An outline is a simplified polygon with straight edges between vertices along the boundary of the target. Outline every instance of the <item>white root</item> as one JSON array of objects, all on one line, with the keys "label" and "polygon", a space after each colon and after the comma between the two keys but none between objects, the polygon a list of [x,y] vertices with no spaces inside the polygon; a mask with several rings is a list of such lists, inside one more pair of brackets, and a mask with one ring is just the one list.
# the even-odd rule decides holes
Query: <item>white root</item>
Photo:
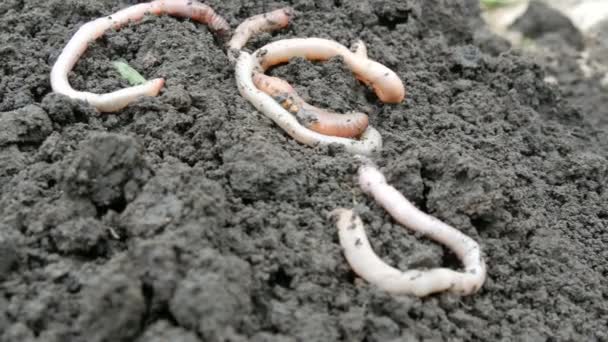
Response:
[{"label": "white root", "polygon": [[448,291],[461,295],[473,294],[481,288],[486,278],[486,266],[479,246],[475,241],[456,229],[419,210],[392,186],[388,185],[383,174],[372,164],[368,163],[361,166],[359,170],[359,183],[363,191],[369,194],[400,224],[449,247],[463,263],[465,271],[459,272],[444,268],[425,270],[410,270],[403,272],[388,265],[375,254],[368,241],[361,220],[351,209],[336,209],[331,213],[336,217],[340,242],[347,260],[355,272],[364,279],[384,290],[396,294],[412,294],[420,297],[443,291]]},{"label": "white root", "polygon": [[257,88],[253,83],[252,76],[255,70],[260,68],[256,58],[246,52],[241,51],[235,66],[235,70],[237,86],[241,95],[251,103],[257,109],[272,120],[297,141],[303,144],[311,146],[337,144],[342,145],[349,152],[354,154],[369,155],[381,149],[382,139],[378,131],[369,125],[367,129],[358,140],[346,138],[327,136],[313,131],[306,128],[299,123],[296,118],[271,97]]},{"label": "white root", "polygon": [[159,78],[148,81],[143,84],[126,88],[113,92],[101,94],[74,90],[69,83],[68,74],[86,50],[89,44],[104,34],[110,28],[118,29],[130,22],[138,22],[148,13],[157,15],[166,14],[182,17],[188,17],[208,25],[212,31],[222,34],[228,31],[229,27],[225,20],[218,15],[208,6],[192,0],[157,0],[151,2],[130,6],[111,15],[96,19],[81,26],[62,51],[52,69],[50,78],[53,91],[75,99],[83,100],[89,103],[101,112],[111,112],[120,110],[139,97],[144,96],[156,96],[164,84],[164,80]]}]

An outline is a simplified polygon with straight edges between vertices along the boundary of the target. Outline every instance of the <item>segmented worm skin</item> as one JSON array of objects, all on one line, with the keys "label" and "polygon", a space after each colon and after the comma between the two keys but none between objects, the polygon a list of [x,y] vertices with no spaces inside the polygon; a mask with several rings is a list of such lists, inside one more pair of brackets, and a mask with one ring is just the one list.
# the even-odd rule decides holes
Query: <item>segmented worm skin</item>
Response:
[{"label": "segmented worm skin", "polygon": [[325,135],[350,138],[358,137],[367,129],[368,123],[368,118],[366,114],[356,112],[343,114],[339,114],[327,111],[311,105],[305,102],[288,82],[276,77],[272,77],[261,73],[254,73],[253,77],[253,81],[256,87],[272,97],[288,111],[296,116],[299,122],[309,129]]},{"label": "segmented worm skin", "polygon": [[75,99],[85,100],[101,112],[111,112],[120,110],[139,97],[144,96],[156,96],[164,84],[164,79],[160,78],[154,79],[140,85],[126,88],[113,92],[101,94],[74,90],[70,85],[68,79],[68,74],[85,51],[90,43],[100,37],[109,29],[118,29],[131,22],[138,22],[148,13],[159,15],[166,14],[181,17],[187,17],[208,25],[213,32],[221,36],[229,32],[230,28],[226,21],[218,15],[208,6],[196,1],[184,0],[157,0],[153,2],[134,5],[119,11],[111,15],[96,19],[81,26],[64,48],[53,66],[50,77],[53,91]]},{"label": "segmented worm skin", "polygon": [[223,36],[230,33],[230,27],[226,20],[218,14],[208,5],[192,0],[158,0],[150,3],[151,5],[151,13],[158,15],[165,14],[178,17],[188,18],[207,25],[216,35]]},{"label": "segmented worm skin", "polygon": [[[287,82],[276,78],[266,77],[261,73],[254,76],[253,80],[257,87],[277,100],[301,122],[305,127],[322,134],[333,136],[351,138],[359,137],[365,130],[368,124],[367,114],[359,113],[349,113],[342,115],[324,110],[306,103]],[[253,35],[286,27],[293,15],[293,10],[289,8],[284,8],[267,13],[251,17],[238,26],[228,45],[228,58],[234,61],[240,50],[250,38]],[[356,56],[360,58],[367,59],[365,45],[360,41],[360,49],[357,49]]]},{"label": "segmented worm skin", "polygon": [[359,139],[353,139],[340,137],[330,136],[313,131],[305,127],[289,112],[278,103],[269,95],[257,88],[253,82],[252,76],[256,71],[260,69],[257,59],[245,51],[241,51],[235,65],[235,75],[237,86],[241,95],[251,103],[254,107],[276,123],[288,134],[300,143],[311,146],[337,144],[343,146],[349,153],[364,155],[370,155],[381,149],[382,143],[382,138],[377,130],[369,125]]},{"label": "segmented worm skin", "polygon": [[[360,40],[355,43],[353,52],[337,42],[318,38],[298,38],[283,40],[268,44],[256,51],[255,55],[259,60],[262,70],[266,70],[274,65],[287,62],[294,57],[303,57],[310,60],[326,60],[335,56],[342,56],[347,64],[359,79],[373,88],[381,100],[385,102],[401,102],[405,95],[405,90],[401,81],[395,73],[381,64],[367,58],[367,50],[365,44]],[[318,108],[303,101],[297,105],[297,112],[290,111],[300,118],[313,116],[314,121],[302,121],[306,127],[323,134],[345,137],[354,138],[363,132],[369,123],[366,115],[362,113],[350,113],[341,115]],[[272,87],[265,83],[260,83],[260,89],[277,98],[272,92]],[[296,92],[290,92],[291,97],[300,99]],[[279,79],[267,83],[280,83]]]},{"label": "segmented worm skin", "polygon": [[352,52],[356,55],[363,58],[367,58],[367,48],[365,44],[362,40],[357,40],[356,42],[352,44],[351,49]]},{"label": "segmented worm skin", "polygon": [[400,193],[386,182],[385,178],[375,165],[367,161],[359,169],[359,183],[362,190],[370,195],[400,224],[449,247],[463,263],[465,271],[459,272],[445,268],[436,268],[428,270],[410,270],[403,272],[392,267],[382,261],[373,251],[369,243],[359,216],[349,209],[336,209],[330,215],[336,217],[340,243],[346,258],[355,272],[364,279],[386,291],[397,294],[412,294],[420,297],[443,291],[448,291],[461,295],[473,294],[481,288],[486,278],[486,266],[479,246],[475,241],[456,229],[419,210]]},{"label": "segmented worm skin", "polygon": [[294,14],[293,9],[289,7],[283,8],[266,13],[253,16],[242,22],[235,30],[228,44],[228,53],[229,59],[233,62],[235,62],[239,52],[251,37],[260,33],[272,31],[284,28],[288,26],[290,21]]},{"label": "segmented worm skin", "polygon": [[[291,58],[300,57],[310,60],[327,60],[336,56],[341,56],[347,65],[354,73],[358,79],[373,88],[380,100],[386,103],[400,103],[405,97],[405,89],[401,80],[392,70],[383,65],[368,58],[364,55],[366,51],[364,45],[353,52],[344,46],[334,41],[320,38],[294,38],[276,41],[268,44],[257,50],[254,54],[258,59],[263,72],[276,64],[287,63]],[[358,44],[363,44],[359,40]]]},{"label": "segmented worm skin", "polygon": [[313,131],[301,125],[294,116],[302,105],[293,89],[287,82],[280,80],[273,82],[264,81],[263,72],[272,65],[287,62],[290,58],[299,56],[312,60],[324,60],[340,54],[358,78],[373,88],[383,102],[401,102],[405,96],[405,90],[399,78],[389,68],[368,59],[365,44],[359,40],[353,47],[353,53],[338,43],[317,38],[283,40],[269,44],[255,52],[254,56],[241,51],[235,66],[237,84],[240,94],[301,144],[313,145],[341,144],[362,163],[359,169],[359,184],[363,191],[371,196],[399,223],[410,229],[421,233],[447,246],[454,251],[464,265],[464,272],[458,272],[444,267],[427,270],[410,270],[403,272],[388,265],[375,254],[367,238],[361,219],[353,210],[340,208],[329,213],[336,221],[341,245],[348,263],[359,276],[382,289],[393,294],[410,294],[421,297],[437,292],[448,291],[461,295],[468,295],[477,292],[485,282],[487,270],[479,245],[463,233],[418,209],[393,187],[387,184],[386,179],[368,157],[381,149],[382,137],[369,125],[359,140],[330,136]]}]

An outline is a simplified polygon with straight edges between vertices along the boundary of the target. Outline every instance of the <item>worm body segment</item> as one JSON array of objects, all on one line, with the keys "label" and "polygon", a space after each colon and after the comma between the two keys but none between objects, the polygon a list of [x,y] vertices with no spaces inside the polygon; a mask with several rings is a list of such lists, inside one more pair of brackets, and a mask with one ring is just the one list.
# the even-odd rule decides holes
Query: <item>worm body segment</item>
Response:
[{"label": "worm body segment", "polygon": [[[369,125],[358,140],[329,136],[303,126],[310,117],[306,112],[300,112],[306,105],[286,81],[263,75],[264,71],[274,65],[286,62],[293,57],[301,57],[311,60],[325,60],[340,54],[359,79],[373,88],[383,102],[400,102],[405,96],[403,85],[395,73],[382,65],[367,58],[367,50],[362,41],[355,42],[352,52],[336,42],[318,38],[299,39],[295,38],[271,43],[256,51],[253,56],[246,52],[240,52],[235,67],[237,86],[242,96],[299,142],[308,145],[340,144],[363,163],[359,170],[359,184],[363,191],[373,197],[396,221],[410,229],[421,233],[447,246],[454,251],[464,265],[464,272],[459,272],[445,268],[426,270],[410,270],[403,272],[386,264],[373,251],[365,233],[361,219],[350,209],[336,209],[330,214],[335,218],[339,233],[339,239],[347,261],[358,275],[386,291],[396,294],[412,294],[420,297],[442,291],[449,291],[462,295],[472,294],[480,289],[486,278],[486,265],[479,246],[475,241],[454,228],[419,210],[392,186],[388,185],[383,175],[366,156],[380,150],[382,141],[380,134]],[[311,123],[323,116],[312,116]]]},{"label": "worm body segment", "polygon": [[187,17],[208,25],[213,32],[222,35],[229,32],[230,28],[226,21],[218,15],[207,5],[191,0],[157,0],[151,2],[134,5],[107,16],[96,19],[81,26],[64,48],[53,66],[50,77],[53,91],[75,99],[79,99],[88,102],[102,112],[112,112],[122,109],[137,98],[143,96],[156,96],[164,84],[164,80],[160,78],[148,81],[141,85],[126,88],[109,93],[101,94],[74,90],[70,85],[68,79],[68,74],[85,51],[90,43],[100,37],[110,28],[118,29],[130,22],[138,22],[148,13],[159,15],[166,14],[181,17]]},{"label": "worm body segment", "polygon": [[359,183],[362,190],[370,195],[400,224],[449,247],[463,263],[465,271],[459,272],[444,268],[425,270],[411,270],[403,272],[392,267],[381,260],[373,251],[368,241],[361,220],[352,210],[336,209],[331,213],[336,217],[340,242],[347,260],[355,272],[364,279],[386,291],[397,294],[412,294],[420,297],[443,291],[448,291],[461,295],[473,294],[481,288],[486,278],[486,266],[479,246],[474,240],[452,227],[418,209],[393,187],[388,184],[380,171],[372,163],[366,163],[359,168]]},{"label": "worm body segment", "polygon": [[185,18],[189,18],[200,23],[207,25],[209,29],[219,36],[227,35],[230,31],[230,26],[224,18],[218,14],[208,5],[192,0],[157,0],[150,3],[151,7],[151,13],[158,15],[166,14],[172,16]]},{"label": "worm body segment", "polygon": [[[304,101],[287,82],[275,77],[264,76],[263,72],[270,67],[279,63],[287,62],[291,57],[299,56],[314,60],[324,60],[339,55],[350,61],[349,65],[359,78],[376,89],[382,100],[400,102],[404,95],[398,98],[400,94],[391,94],[386,90],[393,86],[387,83],[396,79],[404,94],[403,85],[396,75],[389,69],[376,62],[370,61],[367,57],[367,51],[365,45],[361,40],[357,41],[354,52],[335,42],[323,39],[309,38],[311,39],[289,39],[269,44],[253,53],[261,62],[261,70],[253,75],[253,81],[256,86],[276,100],[302,124],[308,129],[324,135],[347,138],[357,138],[367,129],[369,119],[364,113],[349,113],[340,115],[311,105]],[[252,35],[265,31],[276,30],[287,26],[294,13],[290,8],[284,8],[267,13],[254,16],[246,20],[238,27],[229,43],[228,56],[232,61],[236,60],[241,49]],[[382,80],[374,78],[375,72],[383,72]],[[370,67],[374,70],[361,71],[361,68]],[[300,52],[305,49],[309,54]]]},{"label": "worm body segment", "polygon": [[351,51],[356,55],[363,58],[367,58],[367,48],[363,41],[361,40],[357,40],[357,41],[353,43],[351,47]]},{"label": "worm body segment", "polygon": [[381,149],[382,139],[378,131],[369,125],[358,140],[353,139],[329,136],[310,130],[299,123],[297,119],[270,96],[256,87],[252,78],[255,70],[259,70],[259,65],[256,58],[244,51],[240,53],[235,66],[235,73],[237,86],[241,95],[246,99],[258,110],[272,120],[297,141],[303,144],[311,146],[337,144],[342,145],[348,151],[354,154],[369,155]]},{"label": "worm body segment", "polygon": [[253,16],[243,21],[235,30],[228,44],[229,58],[234,62],[236,59],[237,52],[243,48],[243,47],[251,37],[262,32],[268,32],[284,28],[288,26],[291,18],[293,17],[294,13],[293,8],[287,7],[266,13]]},{"label": "worm body segment", "polygon": [[390,69],[383,65],[364,56],[366,52],[364,45],[353,52],[344,46],[334,41],[320,38],[294,38],[281,40],[267,44],[255,52],[263,71],[274,65],[288,62],[291,58],[300,57],[310,60],[326,60],[340,55],[359,80],[373,88],[380,100],[386,103],[399,103],[405,98],[405,89],[399,77]]},{"label": "worm body segment", "polygon": [[358,137],[367,129],[368,123],[368,116],[362,113],[356,112],[341,114],[334,113],[311,105],[305,102],[288,82],[276,77],[272,77],[261,73],[254,73],[253,77],[253,81],[257,88],[269,95],[296,117],[301,124],[314,131],[325,135],[350,138]]}]

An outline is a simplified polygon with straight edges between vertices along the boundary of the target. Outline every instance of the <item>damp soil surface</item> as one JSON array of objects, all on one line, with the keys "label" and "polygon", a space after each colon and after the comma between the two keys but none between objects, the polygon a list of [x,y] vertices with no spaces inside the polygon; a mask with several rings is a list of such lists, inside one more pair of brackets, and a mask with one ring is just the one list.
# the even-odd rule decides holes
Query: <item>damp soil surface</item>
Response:
[{"label": "damp soil surface", "polygon": [[396,105],[382,104],[371,91],[357,81],[339,58],[320,64],[298,59],[269,72],[289,80],[310,103],[337,111],[363,110],[384,138],[384,150],[374,157],[389,181],[421,209],[460,229],[482,245],[488,264],[488,279],[479,293],[465,298],[445,293],[422,298],[389,295],[356,277],[342,256],[335,227],[326,215],[336,207],[357,207],[375,250],[387,262],[399,268],[461,267],[452,252],[397,225],[355,182],[356,164],[340,146],[312,148],[296,143],[238,94],[231,66],[219,41],[203,25],[170,17],[149,17],[92,43],[69,77],[74,88],[104,93],[127,86],[110,64],[122,58],[149,79],[163,76],[167,82],[159,97],[141,99],[116,114],[98,114],[92,107],[51,92],[49,70],[69,38],[81,24],[134,3],[129,1],[1,0],[0,11],[0,341],[414,341],[608,341],[608,215],[606,119],[596,109],[606,110],[606,97],[597,90],[585,91],[576,71],[553,70],[566,78],[559,84],[546,83],[547,67],[517,52],[482,26],[477,0],[378,0],[208,1],[233,27],[249,16],[291,4],[297,13],[291,28],[250,40],[248,51],[282,38],[318,36],[348,45],[359,38],[367,43],[370,57],[395,70],[407,87],[407,101]]}]

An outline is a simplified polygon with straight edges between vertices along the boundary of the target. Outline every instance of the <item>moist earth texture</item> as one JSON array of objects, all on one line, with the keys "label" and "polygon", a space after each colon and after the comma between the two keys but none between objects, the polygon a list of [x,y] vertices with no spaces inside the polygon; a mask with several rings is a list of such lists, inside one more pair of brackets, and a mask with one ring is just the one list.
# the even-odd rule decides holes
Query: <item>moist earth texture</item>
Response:
[{"label": "moist earth texture", "polygon": [[293,37],[324,37],[348,45],[360,38],[367,43],[370,57],[393,69],[406,84],[406,101],[396,105],[381,104],[373,92],[357,81],[339,57],[320,64],[296,59],[269,72],[292,83],[301,96],[313,104],[336,111],[365,111],[384,138],[384,150],[374,157],[391,183],[422,209],[472,236],[484,248],[489,276],[480,292],[467,298],[445,293],[422,298],[389,295],[356,277],[342,256],[335,227],[326,214],[338,207],[357,207],[375,251],[397,268],[461,267],[456,257],[445,248],[394,223],[387,213],[360,191],[355,179],[357,164],[340,146],[312,148],[298,144],[239,95],[223,44],[203,25],[182,19],[148,16],[141,22],[107,34],[91,45],[68,77],[74,88],[102,93],[127,86],[110,62],[124,59],[147,78],[165,77],[167,82],[159,97],[141,99],[116,114],[100,114],[88,105],[51,92],[49,71],[66,42],[84,22],[112,13],[136,2],[109,0],[1,0],[0,5],[0,341],[93,341],[256,341],[608,341],[608,301],[608,160],[606,129],[606,97],[597,90],[586,91],[575,72],[556,74],[573,76],[557,85],[546,82],[546,67],[517,52],[482,26],[477,0],[379,0],[207,1],[235,27],[249,16],[291,5],[297,14],[290,28],[251,39],[246,48],[250,51],[274,40]]}]

